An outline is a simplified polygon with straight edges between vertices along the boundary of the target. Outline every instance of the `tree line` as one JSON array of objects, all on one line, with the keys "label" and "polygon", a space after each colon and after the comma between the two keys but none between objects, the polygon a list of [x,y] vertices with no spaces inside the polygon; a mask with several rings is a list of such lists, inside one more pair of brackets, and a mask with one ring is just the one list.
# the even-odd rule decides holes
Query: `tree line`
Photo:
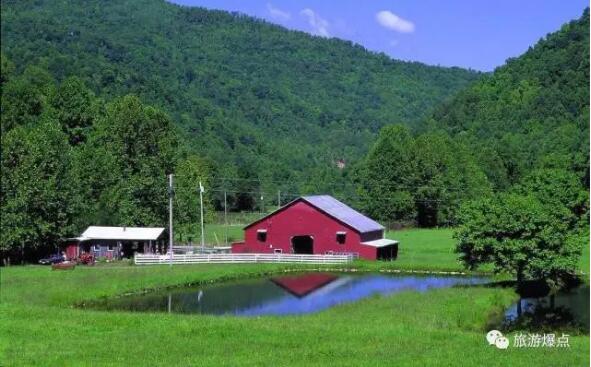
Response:
[{"label": "tree line", "polygon": [[[140,226],[162,226],[167,215],[167,173],[177,173],[175,202],[179,205],[176,223],[180,228],[198,222],[196,188],[201,180],[206,186],[211,176],[211,163],[187,151],[170,117],[160,109],[147,105],[132,94],[106,101],[99,98],[76,77],[70,77],[57,84],[48,72],[36,66],[29,66],[19,75],[9,60],[2,55],[1,93],[2,121],[1,191],[0,200],[2,229],[0,247],[3,258],[16,257],[31,259],[54,250],[63,239],[77,235],[89,224]],[[212,202],[207,198],[205,206],[210,207]]]}]

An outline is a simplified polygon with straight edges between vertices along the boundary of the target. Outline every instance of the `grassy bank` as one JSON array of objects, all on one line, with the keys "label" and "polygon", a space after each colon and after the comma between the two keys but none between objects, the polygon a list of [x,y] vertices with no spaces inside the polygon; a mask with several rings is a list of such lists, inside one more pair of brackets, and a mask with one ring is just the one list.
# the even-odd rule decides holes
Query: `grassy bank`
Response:
[{"label": "grassy bank", "polygon": [[94,365],[299,365],[375,366],[380,365],[421,366],[432,365],[449,366],[486,364],[493,366],[580,366],[589,364],[589,336],[571,336],[569,349],[531,348],[500,350],[486,344],[484,337],[491,316],[500,312],[516,298],[512,290],[481,287],[442,289],[422,293],[404,292],[391,297],[374,297],[306,316],[248,318],[157,314],[136,314],[120,312],[104,312],[71,308],[72,303],[140,290],[182,284],[249,276],[292,268],[280,265],[224,265],[129,267],[109,267],[79,268],[70,272],[53,272],[45,267],[15,267],[1,270],[2,302],[0,306],[0,346],[3,365],[88,365],[87,361],[92,360]]}]

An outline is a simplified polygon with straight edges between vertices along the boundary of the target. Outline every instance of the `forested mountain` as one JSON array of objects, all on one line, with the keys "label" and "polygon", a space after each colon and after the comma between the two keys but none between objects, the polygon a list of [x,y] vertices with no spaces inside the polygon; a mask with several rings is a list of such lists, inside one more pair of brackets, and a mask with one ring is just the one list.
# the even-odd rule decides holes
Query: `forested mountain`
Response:
[{"label": "forested mountain", "polygon": [[504,189],[515,183],[529,171],[543,166],[563,168],[577,173],[587,187],[589,176],[589,13],[588,7],[581,18],[564,25],[560,30],[547,36],[521,56],[507,61],[507,63],[457,95],[453,100],[440,106],[422,128],[427,131],[442,128],[454,136],[467,142],[473,147],[481,165],[496,188]]},{"label": "forested mountain", "polygon": [[[457,224],[459,207],[463,203],[488,196],[496,192],[514,190],[519,187],[531,186],[532,177],[547,177],[544,184],[559,192],[563,190],[572,191],[572,185],[560,188],[566,182],[579,181],[579,191],[586,192],[589,182],[589,11],[587,8],[581,18],[564,25],[560,30],[547,36],[521,56],[511,60],[437,108],[434,113],[423,121],[412,136],[406,128],[384,128],[361,166],[357,181],[361,199],[358,205],[382,221],[405,221],[429,226]],[[576,215],[584,217],[589,205],[584,194],[576,193]]]},{"label": "forested mountain", "polygon": [[[123,1],[3,1],[2,6],[2,51],[15,65],[18,73],[31,63],[46,69],[59,82],[70,76],[77,76],[98,95],[107,98],[133,93],[145,102],[165,110],[185,135],[190,150],[216,161],[217,176],[264,180],[262,185],[275,191],[277,182],[290,184],[283,191],[300,192],[316,176],[321,177],[339,159],[344,159],[349,165],[363,155],[379,129],[389,123],[413,124],[424,118],[433,107],[480,77],[479,73],[456,68],[433,67],[418,63],[395,61],[384,55],[372,53],[347,41],[314,37],[302,32],[291,31],[244,15],[178,6],[158,0]],[[258,183],[233,188],[244,191],[260,190]]]}]

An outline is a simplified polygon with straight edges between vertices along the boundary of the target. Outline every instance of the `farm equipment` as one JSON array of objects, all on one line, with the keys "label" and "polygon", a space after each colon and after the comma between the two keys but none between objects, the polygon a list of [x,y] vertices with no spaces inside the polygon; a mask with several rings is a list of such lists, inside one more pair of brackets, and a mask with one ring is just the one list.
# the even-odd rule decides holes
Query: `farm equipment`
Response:
[{"label": "farm equipment", "polygon": [[92,254],[86,253],[84,253],[80,255],[78,261],[80,264],[87,265],[91,265],[91,266],[95,264],[95,258]]}]

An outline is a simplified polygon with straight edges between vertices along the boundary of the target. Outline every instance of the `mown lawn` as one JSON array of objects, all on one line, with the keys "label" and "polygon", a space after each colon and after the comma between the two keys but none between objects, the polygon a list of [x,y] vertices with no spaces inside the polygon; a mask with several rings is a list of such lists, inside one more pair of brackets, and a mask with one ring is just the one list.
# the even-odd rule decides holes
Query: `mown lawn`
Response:
[{"label": "mown lawn", "polygon": [[[204,231],[206,246],[226,246],[226,237],[229,245],[230,244],[235,241],[241,240],[243,237],[243,225],[234,224],[226,226],[222,224],[204,224]],[[180,229],[175,232],[175,241],[187,244],[190,238],[195,245],[199,245],[201,240],[201,233],[199,227],[195,227],[189,232],[185,230],[182,234]]]},{"label": "mown lawn", "polygon": [[218,224],[206,224],[204,228],[206,243],[211,244],[216,246],[220,245],[221,246],[225,245],[225,241],[226,235],[229,243],[243,239],[243,229],[244,225],[230,225],[226,226]]},{"label": "mown lawn", "polygon": [[446,228],[442,229],[408,229],[396,231],[388,231],[385,237],[399,241],[399,251],[396,265],[402,268],[425,269],[434,269],[460,271],[464,270],[461,264],[458,260],[458,256],[454,251],[456,242],[453,238],[453,229]]},{"label": "mown lawn", "polygon": [[387,297],[374,297],[355,303],[340,306],[315,314],[301,316],[240,318],[229,316],[220,317],[195,315],[141,314],[84,310],[70,307],[75,303],[144,289],[257,275],[294,268],[282,265],[254,264],[250,265],[215,265],[138,267],[134,266],[78,268],[70,272],[53,272],[47,267],[32,266],[1,269],[0,340],[1,365],[46,366],[87,365],[163,366],[176,365],[221,366],[251,365],[274,366],[381,366],[586,366],[589,362],[589,336],[571,336],[569,349],[547,348],[530,348],[499,350],[484,341],[489,321],[516,298],[513,290],[484,287],[440,289],[424,293],[406,292]]}]

